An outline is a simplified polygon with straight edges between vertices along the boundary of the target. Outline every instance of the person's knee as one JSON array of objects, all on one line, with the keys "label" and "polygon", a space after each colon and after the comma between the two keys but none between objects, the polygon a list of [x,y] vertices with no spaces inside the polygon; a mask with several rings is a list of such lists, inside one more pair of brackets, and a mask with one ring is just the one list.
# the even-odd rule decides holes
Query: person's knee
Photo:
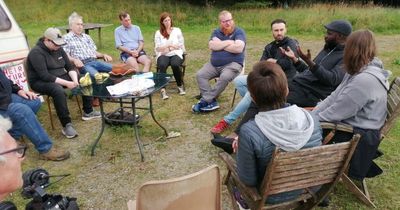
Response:
[{"label": "person's knee", "polygon": [[40,107],[42,102],[40,101],[41,100],[37,98],[37,99],[32,100],[30,104],[31,104],[33,110],[38,110]]},{"label": "person's knee", "polygon": [[144,62],[145,65],[151,65],[151,59],[146,56]]},{"label": "person's knee", "polygon": [[236,88],[237,87],[242,85],[242,78],[241,80],[240,75],[236,77],[233,81],[233,82]]},{"label": "person's knee", "polygon": [[126,61],[125,63],[132,66],[136,67],[138,64],[136,58],[132,57],[129,57]]},{"label": "person's knee", "polygon": [[11,103],[8,108],[8,114],[14,123],[14,121],[22,121],[22,119],[26,117],[26,118],[31,116],[35,114],[30,107],[25,104],[21,103]]}]

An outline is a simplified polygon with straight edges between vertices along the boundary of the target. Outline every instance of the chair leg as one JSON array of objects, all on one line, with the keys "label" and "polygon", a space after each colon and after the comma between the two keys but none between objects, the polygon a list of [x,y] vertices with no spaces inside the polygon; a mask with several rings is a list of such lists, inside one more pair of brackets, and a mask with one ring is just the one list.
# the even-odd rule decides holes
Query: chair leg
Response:
[{"label": "chair leg", "polygon": [[233,98],[232,99],[231,108],[233,108],[235,100],[236,94],[237,94],[237,90],[235,87]]},{"label": "chair leg", "polygon": [[[354,183],[346,174],[343,174],[341,178],[345,187],[350,191],[361,201],[365,204],[371,207],[376,208],[376,207],[372,201],[370,200],[368,191],[364,192],[361,191]],[[365,190],[366,189],[366,185],[364,180],[363,182],[363,186]]]},{"label": "chair leg", "polygon": [[55,128],[52,116],[52,112],[50,102],[51,104],[50,97],[51,96],[47,96],[46,102],[48,107],[48,112],[51,124],[52,130],[56,129]]},{"label": "chair leg", "polygon": [[80,115],[83,116],[83,115],[80,103],[78,95],[75,95],[76,100],[79,110]]},{"label": "chair leg", "polygon": [[182,85],[185,90],[185,84],[184,79],[186,66],[181,66],[182,72],[181,71],[182,77]]}]

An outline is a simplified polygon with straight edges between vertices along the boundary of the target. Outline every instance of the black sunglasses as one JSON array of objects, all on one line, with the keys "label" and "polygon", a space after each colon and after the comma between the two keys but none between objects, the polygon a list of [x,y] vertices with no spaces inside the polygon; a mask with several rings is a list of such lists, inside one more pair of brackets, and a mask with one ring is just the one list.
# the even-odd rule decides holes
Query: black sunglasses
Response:
[{"label": "black sunglasses", "polygon": [[23,146],[19,146],[13,149],[6,151],[0,153],[0,155],[2,155],[14,152],[17,154],[17,157],[22,158],[24,157],[27,149],[27,146],[25,145],[21,145]]}]

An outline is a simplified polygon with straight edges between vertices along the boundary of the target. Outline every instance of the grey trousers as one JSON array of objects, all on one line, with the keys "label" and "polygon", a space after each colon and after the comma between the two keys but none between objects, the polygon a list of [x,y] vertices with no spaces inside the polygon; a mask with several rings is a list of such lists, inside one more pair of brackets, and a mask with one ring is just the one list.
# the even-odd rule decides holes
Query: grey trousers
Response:
[{"label": "grey trousers", "polygon": [[[215,99],[223,92],[226,87],[234,78],[240,74],[242,67],[239,63],[232,62],[224,66],[219,67],[215,67],[208,62],[196,73],[196,77],[199,89],[203,99],[207,102],[211,102],[214,98]],[[208,81],[217,77],[219,77],[216,83],[212,88]]]}]

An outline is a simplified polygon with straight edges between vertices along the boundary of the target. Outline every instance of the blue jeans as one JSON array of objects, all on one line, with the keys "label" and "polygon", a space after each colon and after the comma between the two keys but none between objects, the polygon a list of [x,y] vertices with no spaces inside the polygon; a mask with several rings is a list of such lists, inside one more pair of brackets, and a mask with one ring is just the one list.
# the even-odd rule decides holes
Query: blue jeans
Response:
[{"label": "blue jeans", "polygon": [[0,110],[0,115],[10,118],[13,124],[11,130],[9,130],[10,135],[15,139],[19,139],[23,135],[27,136],[34,145],[36,149],[41,153],[46,153],[51,149],[52,145],[52,141],[46,132],[41,125],[36,117],[36,113],[39,109],[41,105],[40,99],[32,100],[28,100],[19,96],[15,94],[12,94],[12,101],[9,105],[7,110]]},{"label": "blue jeans", "polygon": [[82,74],[86,74],[88,72],[92,78],[95,74],[99,72],[105,72],[107,73],[111,71],[112,69],[112,64],[100,61],[92,61],[85,63],[84,66],[81,71]]},{"label": "blue jeans", "polygon": [[250,105],[251,101],[251,97],[248,91],[247,86],[247,75],[240,75],[234,79],[235,88],[237,89],[242,98],[238,104],[235,107],[228,115],[224,116],[224,120],[229,124],[231,124],[242,114],[246,112]]}]

